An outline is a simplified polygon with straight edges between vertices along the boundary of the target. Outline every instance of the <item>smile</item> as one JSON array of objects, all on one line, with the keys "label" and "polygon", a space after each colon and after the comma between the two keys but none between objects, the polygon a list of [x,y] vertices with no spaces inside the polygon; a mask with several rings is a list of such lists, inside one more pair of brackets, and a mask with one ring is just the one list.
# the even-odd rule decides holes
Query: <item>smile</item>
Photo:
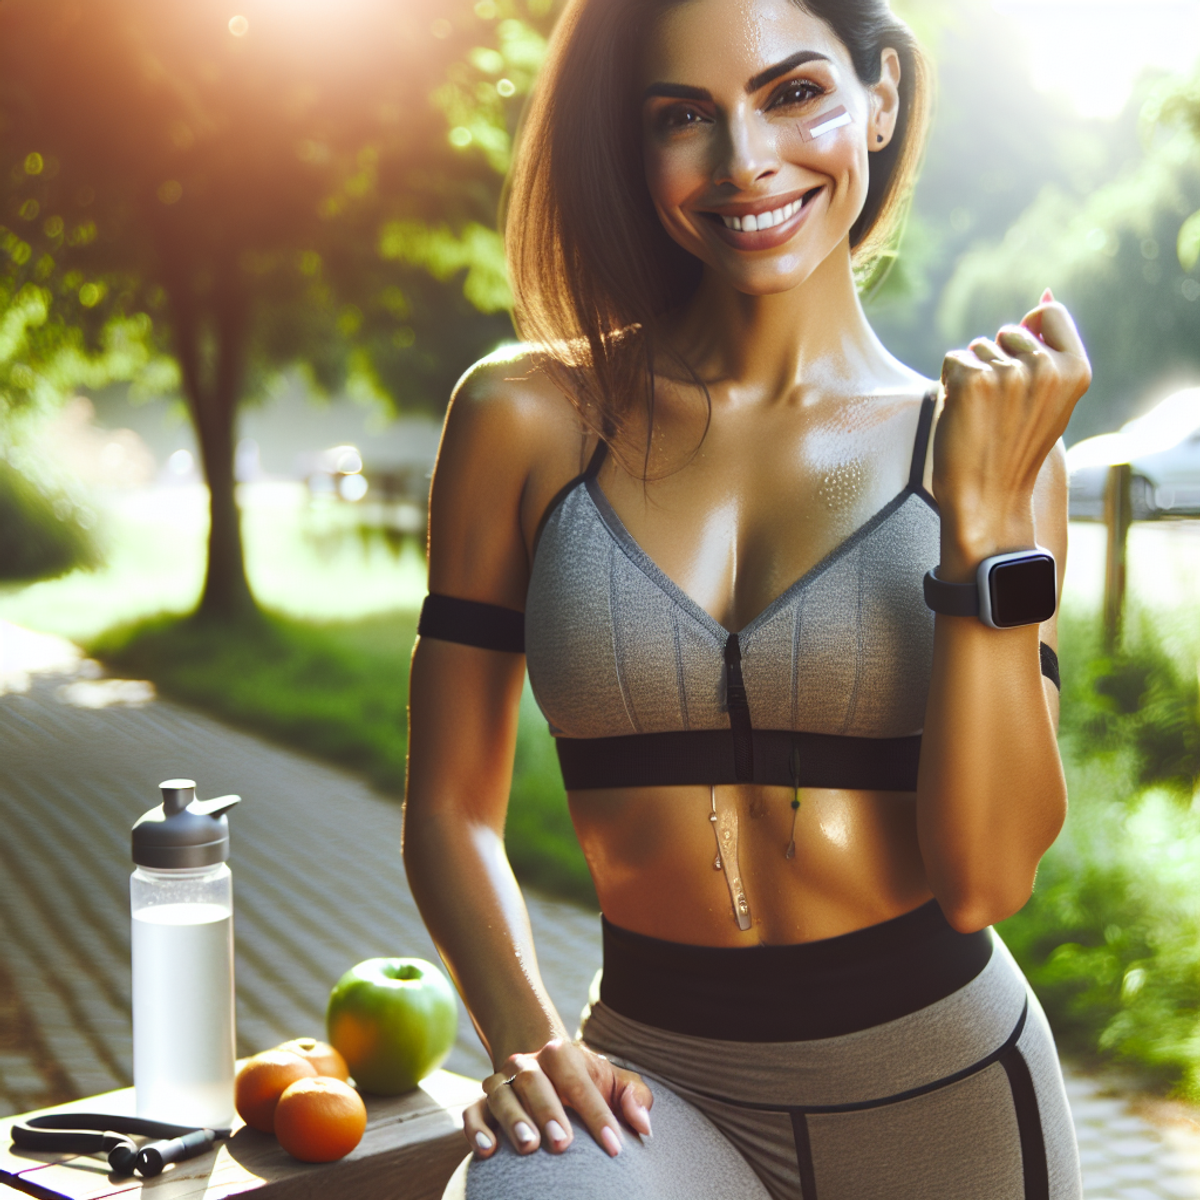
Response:
[{"label": "smile", "polygon": [[800,210],[807,197],[803,197],[778,208],[755,215],[749,214],[742,217],[721,215],[722,220],[726,228],[743,232],[753,232],[769,229],[787,220]]},{"label": "smile", "polygon": [[[805,219],[813,201],[824,189],[819,185],[774,207],[754,212],[744,211],[752,206],[748,204],[728,206],[743,209],[739,214],[709,210],[700,214],[710,222],[720,240],[740,250],[747,251],[769,250],[790,240]],[[762,201],[752,207],[761,208]]]}]

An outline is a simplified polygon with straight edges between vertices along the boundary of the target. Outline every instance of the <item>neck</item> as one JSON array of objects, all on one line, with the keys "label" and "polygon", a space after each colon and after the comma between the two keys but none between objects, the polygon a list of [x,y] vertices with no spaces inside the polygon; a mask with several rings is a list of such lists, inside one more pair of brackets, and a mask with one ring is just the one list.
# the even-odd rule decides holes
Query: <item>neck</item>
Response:
[{"label": "neck", "polygon": [[706,269],[698,292],[680,316],[671,338],[710,386],[726,385],[759,398],[853,392],[869,394],[895,378],[900,367],[884,347],[865,318],[853,279],[848,242],[826,258],[803,283],[782,293],[747,296],[714,272]]}]

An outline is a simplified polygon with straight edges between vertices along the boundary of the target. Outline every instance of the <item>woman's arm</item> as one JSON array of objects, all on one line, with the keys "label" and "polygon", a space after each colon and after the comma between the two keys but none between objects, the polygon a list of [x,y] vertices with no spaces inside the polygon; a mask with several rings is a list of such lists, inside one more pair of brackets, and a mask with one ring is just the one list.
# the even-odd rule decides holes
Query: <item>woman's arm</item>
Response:
[{"label": "woman's arm", "polygon": [[[933,671],[923,739],[918,794],[918,832],[929,883],[951,924],[963,931],[976,930],[1013,914],[1028,900],[1039,860],[1058,834],[1066,814],[1066,788],[1056,742],[1057,698],[1040,674],[1038,640],[1056,645],[1056,624],[991,630],[976,618],[937,615]],[[1048,297],[1018,326],[1005,327],[994,342],[982,338],[947,358],[943,376],[947,394],[935,441],[933,489],[942,514],[940,577],[950,582],[971,582],[979,562],[990,555],[1042,545],[1053,552],[1061,578],[1066,552],[1066,469],[1059,441],[1074,406],[1091,381],[1086,354],[1068,314]]]},{"label": "woman's arm", "polygon": [[[600,1143],[615,1154],[620,1130],[612,1110],[621,1111],[634,1127],[648,1132],[649,1091],[637,1078],[574,1044],[540,980],[526,909],[505,853],[503,838],[524,669],[523,655],[419,638],[413,654],[409,704],[409,761],[402,851],[413,895],[498,1072],[484,1083],[490,1102],[468,1111],[464,1125],[473,1149],[486,1154],[495,1149],[488,1122],[502,1126],[517,1149],[531,1153],[544,1137],[551,1150],[563,1150],[572,1140],[562,1101],[574,1108]],[[523,610],[528,567],[521,517],[532,457],[554,421],[539,420],[537,397],[520,394],[501,368],[484,366],[472,374],[453,398],[438,456],[430,504],[430,591]]]}]

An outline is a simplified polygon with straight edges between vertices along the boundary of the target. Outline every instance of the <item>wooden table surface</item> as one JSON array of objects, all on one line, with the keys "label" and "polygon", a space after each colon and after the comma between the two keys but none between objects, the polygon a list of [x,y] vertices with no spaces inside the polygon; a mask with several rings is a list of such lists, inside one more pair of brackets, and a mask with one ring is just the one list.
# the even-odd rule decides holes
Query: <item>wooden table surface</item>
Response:
[{"label": "wooden table surface", "polygon": [[[362,1142],[348,1157],[330,1164],[304,1164],[288,1155],[271,1136],[238,1124],[229,1139],[218,1142],[215,1151],[170,1167],[153,1179],[114,1176],[103,1156],[74,1156],[14,1150],[8,1129],[23,1117],[0,1120],[0,1187],[50,1199],[99,1200],[103,1197],[132,1197],[143,1194],[159,1200],[209,1200],[254,1191],[265,1200],[384,1200],[438,1200],[452,1172],[468,1151],[459,1127],[462,1109],[480,1094],[478,1082],[438,1070],[411,1093],[395,1097],[365,1096],[369,1120]],[[76,1101],[45,1112],[81,1111],[133,1115],[132,1088]]]}]

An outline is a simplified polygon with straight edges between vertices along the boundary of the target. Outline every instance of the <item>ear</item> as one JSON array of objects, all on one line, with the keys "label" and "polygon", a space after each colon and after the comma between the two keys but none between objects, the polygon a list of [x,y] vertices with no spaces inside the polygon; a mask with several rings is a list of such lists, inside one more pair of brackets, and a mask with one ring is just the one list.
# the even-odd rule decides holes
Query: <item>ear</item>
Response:
[{"label": "ear", "polygon": [[883,150],[890,142],[894,134],[899,114],[899,90],[901,75],[901,64],[897,52],[889,47],[881,51],[881,72],[879,81],[871,87],[871,110],[868,133],[868,149],[872,151]]}]

